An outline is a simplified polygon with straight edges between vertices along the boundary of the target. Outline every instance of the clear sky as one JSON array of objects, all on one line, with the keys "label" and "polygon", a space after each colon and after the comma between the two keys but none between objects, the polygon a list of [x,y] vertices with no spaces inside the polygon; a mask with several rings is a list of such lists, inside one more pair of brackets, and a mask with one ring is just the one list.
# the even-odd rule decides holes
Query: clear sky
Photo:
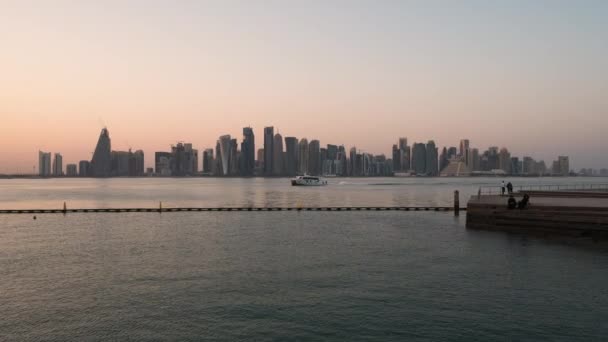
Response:
[{"label": "clear sky", "polygon": [[39,149],[64,154],[64,164],[90,158],[102,126],[108,126],[114,149],[144,149],[147,165],[152,165],[154,151],[168,150],[177,141],[192,142],[199,150],[214,146],[218,135],[231,134],[241,139],[243,125],[255,128],[256,148],[262,147],[263,126],[272,125],[284,136],[304,137],[389,155],[391,146],[403,135],[411,142],[434,139],[439,146],[457,145],[461,138],[470,138],[472,146],[485,150],[489,145],[505,146],[517,156],[528,155],[550,162],[559,154],[570,155],[572,167],[608,167],[608,1],[336,1],[227,1],[122,1],[0,0],[0,172],[31,172]]}]

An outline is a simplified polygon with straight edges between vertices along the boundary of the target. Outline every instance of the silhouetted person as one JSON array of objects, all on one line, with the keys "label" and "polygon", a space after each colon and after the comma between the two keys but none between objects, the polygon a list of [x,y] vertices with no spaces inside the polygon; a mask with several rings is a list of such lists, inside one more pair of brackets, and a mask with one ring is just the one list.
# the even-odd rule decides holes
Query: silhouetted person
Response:
[{"label": "silhouetted person", "polygon": [[501,190],[502,196],[506,195],[505,194],[505,184],[504,180],[502,181]]},{"label": "silhouetted person", "polygon": [[513,196],[511,195],[510,194],[508,201],[508,209],[513,209],[517,208],[517,202]]},{"label": "silhouetted person", "polygon": [[518,209],[524,209],[528,206],[529,202],[529,196],[528,194],[524,194],[523,198],[518,204]]},{"label": "silhouetted person", "polygon": [[513,186],[511,182],[508,182],[506,186],[509,194],[512,194],[513,192]]}]

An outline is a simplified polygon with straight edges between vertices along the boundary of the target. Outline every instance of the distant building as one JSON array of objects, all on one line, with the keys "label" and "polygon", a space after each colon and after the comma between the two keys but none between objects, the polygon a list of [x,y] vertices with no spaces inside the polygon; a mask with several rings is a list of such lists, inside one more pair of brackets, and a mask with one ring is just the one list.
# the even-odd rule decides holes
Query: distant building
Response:
[{"label": "distant building", "polygon": [[203,151],[202,162],[203,173],[209,174],[213,172],[213,166],[214,158],[213,149],[206,149]]},{"label": "distant building", "polygon": [[[459,155],[464,158],[466,158],[466,152],[469,148],[470,143],[468,139],[462,139],[460,142],[460,146]],[[466,164],[468,164],[467,159],[463,160]]]},{"label": "distant building", "polygon": [[55,153],[53,160],[53,164],[52,166],[53,172],[53,176],[58,177],[64,176],[63,172],[63,168],[62,155],[59,153]]},{"label": "distant building", "polygon": [[520,167],[520,163],[521,164],[518,157],[511,157],[510,160],[511,160],[510,165],[511,174],[514,175],[521,175],[522,171]]},{"label": "distant building", "polygon": [[111,176],[112,167],[111,152],[111,142],[107,128],[103,128],[100,134],[93,156],[91,163],[92,177],[107,177]]},{"label": "distant building", "polygon": [[79,162],[79,166],[78,168],[80,177],[89,177],[93,175],[91,173],[90,162],[86,160],[82,160]]},{"label": "distant building", "polygon": [[67,164],[66,167],[66,176],[69,177],[76,177],[78,174],[77,169],[77,165],[75,164]]},{"label": "distant building", "polygon": [[132,153],[129,149],[129,153],[128,176],[135,176],[139,177],[144,175],[145,170],[144,161],[144,154],[143,150],[138,150]]},{"label": "distant building", "polygon": [[161,176],[171,176],[171,162],[170,164],[172,154],[169,152],[156,152],[155,155],[155,174]]},{"label": "distant building", "polygon": [[285,137],[285,147],[286,151],[285,156],[285,170],[287,176],[296,176],[298,168],[297,162],[298,158],[298,139],[294,137]]},{"label": "distant building", "polygon": [[444,147],[441,154],[440,153],[439,162],[439,170],[440,172],[448,166],[449,162],[448,154],[447,149],[448,148]]},{"label": "distant building", "polygon": [[319,140],[311,140],[309,144],[309,152],[308,169],[310,175],[321,175],[321,167],[320,148],[320,144]]},{"label": "distant building", "polygon": [[567,176],[568,176],[570,171],[569,164],[569,157],[567,156],[559,156],[557,160],[553,163],[553,168],[552,173],[556,175]]},{"label": "distant building", "polygon": [[281,176],[283,173],[283,137],[278,133],[274,135],[273,148],[273,174],[276,176]]},{"label": "distant building", "polygon": [[502,170],[507,174],[511,174],[512,173],[511,166],[511,155],[507,149],[503,147],[502,149],[501,147],[498,157],[499,163],[498,168]]},{"label": "distant building", "polygon": [[232,140],[230,135],[224,135],[219,137],[218,144],[220,150],[217,157],[221,163],[218,165],[220,167],[218,175],[222,176],[226,176],[230,175],[231,148],[231,140]]},{"label": "distant building", "polygon": [[241,175],[246,176],[253,176],[255,167],[255,139],[252,127],[244,127],[243,130],[243,140],[241,144],[241,162],[240,171]]},{"label": "distant building", "polygon": [[433,140],[429,140],[426,146],[426,151],[425,171],[426,175],[431,176],[435,176],[439,175],[438,166],[438,150]]},{"label": "distant building", "polygon": [[298,157],[299,165],[299,174],[303,175],[308,173],[309,163],[309,144],[307,139],[305,138],[304,138],[299,141],[299,159]]},{"label": "distant building", "polygon": [[426,147],[424,143],[414,143],[412,150],[412,168],[415,173],[421,175],[426,173],[426,163],[427,159],[426,154]]},{"label": "distant building", "polygon": [[123,177],[129,175],[129,165],[130,153],[127,151],[111,151],[111,176],[116,177]]},{"label": "distant building", "polygon": [[194,149],[191,143],[181,143],[171,146],[170,168],[172,176],[190,176],[195,175],[198,171],[198,151]]},{"label": "distant building", "polygon": [[264,164],[263,166],[265,175],[271,175],[274,170],[273,158],[274,154],[273,144],[274,146],[274,127],[270,126],[264,128]]},{"label": "distant building", "polygon": [[39,161],[38,165],[39,175],[42,177],[47,177],[51,176],[51,152],[46,153],[48,152],[39,151]]}]

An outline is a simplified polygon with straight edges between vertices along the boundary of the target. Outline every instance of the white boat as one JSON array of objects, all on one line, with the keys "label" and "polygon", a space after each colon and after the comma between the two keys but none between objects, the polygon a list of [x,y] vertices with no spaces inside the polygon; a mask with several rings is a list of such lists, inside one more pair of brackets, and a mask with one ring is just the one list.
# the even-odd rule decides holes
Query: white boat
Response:
[{"label": "white boat", "polygon": [[303,175],[305,176],[297,176],[291,180],[292,187],[293,186],[322,186],[327,185],[327,181],[319,177],[311,176]]}]

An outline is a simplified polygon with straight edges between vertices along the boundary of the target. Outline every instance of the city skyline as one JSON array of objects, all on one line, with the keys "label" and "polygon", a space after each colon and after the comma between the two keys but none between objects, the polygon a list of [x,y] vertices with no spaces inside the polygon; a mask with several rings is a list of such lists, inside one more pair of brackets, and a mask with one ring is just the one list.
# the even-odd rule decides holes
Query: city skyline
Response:
[{"label": "city skyline", "polygon": [[28,173],[36,163],[30,151],[43,150],[62,152],[69,160],[91,159],[91,138],[104,126],[112,127],[116,149],[125,151],[132,147],[142,149],[148,154],[185,139],[200,147],[214,146],[218,131],[240,137],[242,125],[251,126],[262,138],[265,125],[272,123],[283,137],[294,136],[362,147],[372,154],[388,154],[395,137],[406,135],[411,141],[426,142],[431,137],[438,146],[450,146],[467,136],[479,146],[507,146],[515,154],[550,160],[559,154],[570,155],[573,167],[608,167],[605,132],[608,127],[607,103],[608,55],[608,3],[599,1],[573,3],[552,1],[495,3],[473,2],[454,4],[447,2],[386,2],[358,1],[345,6],[318,1],[295,4],[270,3],[262,6],[246,1],[228,3],[207,1],[174,3],[161,1],[149,4],[126,1],[113,3],[77,2],[32,3],[9,0],[3,7],[3,52],[0,56],[0,111],[3,133],[0,137],[0,173]]},{"label": "city skyline", "polygon": [[[294,176],[300,174],[331,176],[391,176],[395,175],[426,176],[535,175],[552,175],[567,176],[578,172],[571,166],[569,156],[560,155],[551,161],[537,160],[529,155],[518,156],[512,153],[505,147],[491,146],[485,151],[478,148],[467,139],[461,139],[458,147],[445,145],[441,151],[433,139],[425,143],[414,142],[409,146],[407,137],[399,137],[397,143],[393,144],[391,155],[369,153],[355,146],[348,148],[343,145],[321,144],[320,140],[285,136],[274,132],[274,126],[266,126],[264,130],[263,146],[255,151],[255,136],[253,128],[244,126],[240,151],[238,140],[229,134],[222,135],[217,139],[215,148],[204,148],[199,156],[198,149],[191,143],[179,142],[171,147],[171,151],[154,151],[153,167],[146,167],[144,150],[119,151],[112,148],[110,133],[106,127],[101,130],[92,159],[67,164],[64,173],[63,156],[59,153],[54,154],[51,173],[50,166],[51,152],[38,151],[38,175],[44,177],[78,176],[83,177],[152,176],[218,176],[222,177],[281,176]],[[584,176],[608,175],[608,168],[582,168],[578,173]]]}]

